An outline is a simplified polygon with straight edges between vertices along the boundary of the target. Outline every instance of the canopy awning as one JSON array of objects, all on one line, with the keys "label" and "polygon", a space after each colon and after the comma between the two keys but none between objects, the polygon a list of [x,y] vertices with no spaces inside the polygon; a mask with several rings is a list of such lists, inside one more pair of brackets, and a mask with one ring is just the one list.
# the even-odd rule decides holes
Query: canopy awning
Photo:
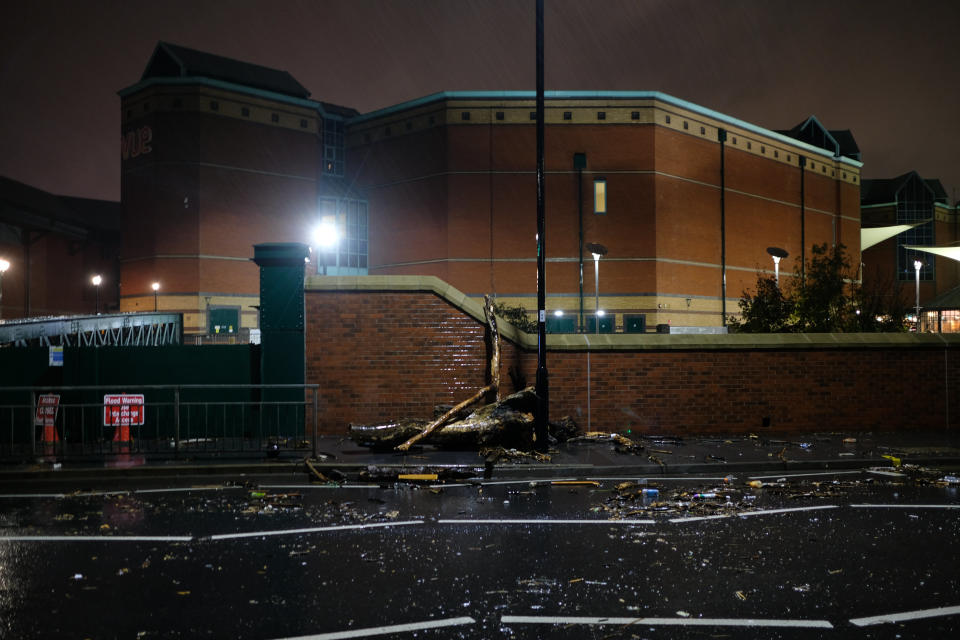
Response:
[{"label": "canopy awning", "polygon": [[920,251],[937,255],[960,261],[960,246],[942,247],[916,246],[904,246],[905,249]]},{"label": "canopy awning", "polygon": [[861,228],[861,253],[871,247],[912,228],[930,222],[930,219],[914,223],[881,227]]}]

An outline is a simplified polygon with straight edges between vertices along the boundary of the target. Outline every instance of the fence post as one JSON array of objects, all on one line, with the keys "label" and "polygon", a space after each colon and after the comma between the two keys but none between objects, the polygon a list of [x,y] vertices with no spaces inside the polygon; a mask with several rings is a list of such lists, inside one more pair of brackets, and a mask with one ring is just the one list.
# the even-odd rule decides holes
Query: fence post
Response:
[{"label": "fence post", "polygon": [[178,386],[174,388],[174,408],[175,446],[175,457],[178,457],[179,452],[180,434],[180,387]]},{"label": "fence post", "polygon": [[313,389],[313,423],[312,428],[313,432],[312,437],[312,447],[313,459],[316,459],[318,454],[317,448],[318,426],[318,402],[319,388],[317,387]]},{"label": "fence post", "polygon": [[30,391],[31,407],[28,413],[28,419],[30,427],[31,439],[31,456],[36,456],[36,422],[35,418],[36,412],[36,391]]}]

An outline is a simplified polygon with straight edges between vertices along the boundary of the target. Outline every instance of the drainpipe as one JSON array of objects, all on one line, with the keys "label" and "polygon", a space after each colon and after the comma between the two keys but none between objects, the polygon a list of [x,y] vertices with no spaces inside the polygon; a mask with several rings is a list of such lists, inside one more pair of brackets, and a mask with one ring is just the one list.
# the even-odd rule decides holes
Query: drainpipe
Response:
[{"label": "drainpipe", "polygon": [[727,313],[726,306],[726,263],[725,240],[725,142],[727,138],[727,133],[725,129],[720,128],[718,131],[718,138],[720,146],[720,226],[721,274],[722,327],[727,325],[726,318]]},{"label": "drainpipe", "polygon": [[578,327],[582,332],[584,325],[584,306],[583,283],[583,246],[584,242],[583,225],[582,188],[582,173],[586,163],[586,153],[574,153],[573,161],[574,167],[577,171],[578,215],[579,230],[578,245],[579,281],[579,319]]},{"label": "drainpipe", "polygon": [[801,155],[799,157],[800,179],[800,219],[801,241],[801,284],[805,283],[805,175],[806,157]]}]

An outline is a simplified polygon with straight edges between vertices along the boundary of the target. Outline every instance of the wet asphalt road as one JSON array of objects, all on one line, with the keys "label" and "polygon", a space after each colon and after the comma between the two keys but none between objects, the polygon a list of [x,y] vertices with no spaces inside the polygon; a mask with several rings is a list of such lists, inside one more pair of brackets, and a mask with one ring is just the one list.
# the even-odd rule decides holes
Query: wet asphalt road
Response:
[{"label": "wet asphalt road", "polygon": [[[65,487],[1,488],[0,507],[0,638],[352,638],[954,638],[960,629],[960,498],[956,487],[857,473],[762,479],[763,488],[746,487],[747,475],[728,482],[698,479],[656,480],[659,496],[643,498],[642,487],[621,479],[599,480],[599,486],[516,483],[435,487],[405,484],[335,488],[278,481],[186,487],[160,482],[76,493]],[[876,617],[903,613],[907,619],[887,623]]]}]

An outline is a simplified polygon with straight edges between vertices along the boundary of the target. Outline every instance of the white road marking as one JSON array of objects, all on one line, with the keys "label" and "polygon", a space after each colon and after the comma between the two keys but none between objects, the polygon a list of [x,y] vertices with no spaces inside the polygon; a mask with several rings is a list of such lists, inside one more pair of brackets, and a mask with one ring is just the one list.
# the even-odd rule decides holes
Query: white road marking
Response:
[{"label": "white road marking", "polygon": [[657,618],[605,617],[562,617],[540,616],[505,616],[501,616],[501,623],[507,624],[590,625],[632,625],[655,626],[701,626],[762,627],[811,628],[833,628],[832,624],[825,620],[769,619],[696,618]]},{"label": "white road marking", "polygon": [[265,489],[376,489],[381,487],[377,484],[344,484],[340,485],[334,484],[323,484],[319,485],[311,484],[291,484],[289,485],[258,485],[258,488]]},{"label": "white road marking", "polygon": [[655,520],[650,519],[646,520],[632,519],[611,520],[591,519],[441,519],[436,521],[439,524],[465,524],[470,525],[493,524],[532,524],[536,525],[579,524],[601,524],[611,525],[634,524],[654,524]]},{"label": "white road marking", "polygon": [[805,473],[791,474],[783,474],[764,476],[750,476],[749,480],[759,480],[800,477],[815,476],[840,475],[862,474],[864,470],[852,470],[848,471],[830,471]]},{"label": "white road marking", "polygon": [[415,520],[413,521],[406,521],[334,526],[304,528],[284,530],[276,530],[216,535],[210,536],[209,540],[224,540],[257,537],[327,532],[333,531],[352,530],[393,527],[424,524],[423,520]]},{"label": "white road marking", "polygon": [[655,475],[624,477],[589,477],[588,480],[599,481],[607,480],[610,481],[639,481],[650,482],[673,481],[692,482],[709,481],[724,482],[734,476],[718,477],[702,477],[693,475],[686,477],[662,477]]},{"label": "white road marking", "polygon": [[860,618],[850,619],[850,623],[860,627],[886,623],[894,623],[904,621],[936,617],[955,615],[960,614],[960,606],[952,606],[932,609],[920,610],[891,614]]},{"label": "white road marking", "polygon": [[673,518],[668,520],[671,523],[685,523],[699,521],[711,520],[729,518],[733,516],[727,514],[723,514],[721,515],[699,516]]},{"label": "white road marking", "polygon": [[339,640],[414,631],[462,625],[475,624],[476,620],[470,617],[459,617],[440,620],[431,620],[422,622],[356,629],[345,631],[281,638],[276,640]]},{"label": "white road marking", "polygon": [[735,515],[742,517],[759,516],[777,514],[799,512],[834,509],[838,508],[838,505],[818,505],[820,506],[815,506],[792,508],[773,509],[742,512]]},{"label": "white road marking", "polygon": [[960,504],[850,504],[850,508],[889,508],[912,509],[960,509]]},{"label": "white road marking", "polygon": [[579,478],[570,478],[548,478],[532,480],[521,480],[499,481],[483,481],[479,483],[482,486],[510,485],[511,484],[525,484],[548,485],[554,482],[566,482],[579,480]]},{"label": "white road marking", "polygon": [[867,469],[866,473],[877,475],[895,477],[902,478],[906,477],[905,474],[897,472]]},{"label": "white road marking", "polygon": [[227,486],[208,486],[206,487],[193,487],[171,488],[143,489],[136,490],[132,493],[139,494],[163,493],[174,492],[214,491],[227,490],[234,490],[245,489],[245,487]]},{"label": "white road marking", "polygon": [[0,541],[56,542],[189,542],[194,540],[193,536],[124,536],[120,535],[114,536],[97,535],[97,536],[76,535],[72,536],[0,536]]}]

